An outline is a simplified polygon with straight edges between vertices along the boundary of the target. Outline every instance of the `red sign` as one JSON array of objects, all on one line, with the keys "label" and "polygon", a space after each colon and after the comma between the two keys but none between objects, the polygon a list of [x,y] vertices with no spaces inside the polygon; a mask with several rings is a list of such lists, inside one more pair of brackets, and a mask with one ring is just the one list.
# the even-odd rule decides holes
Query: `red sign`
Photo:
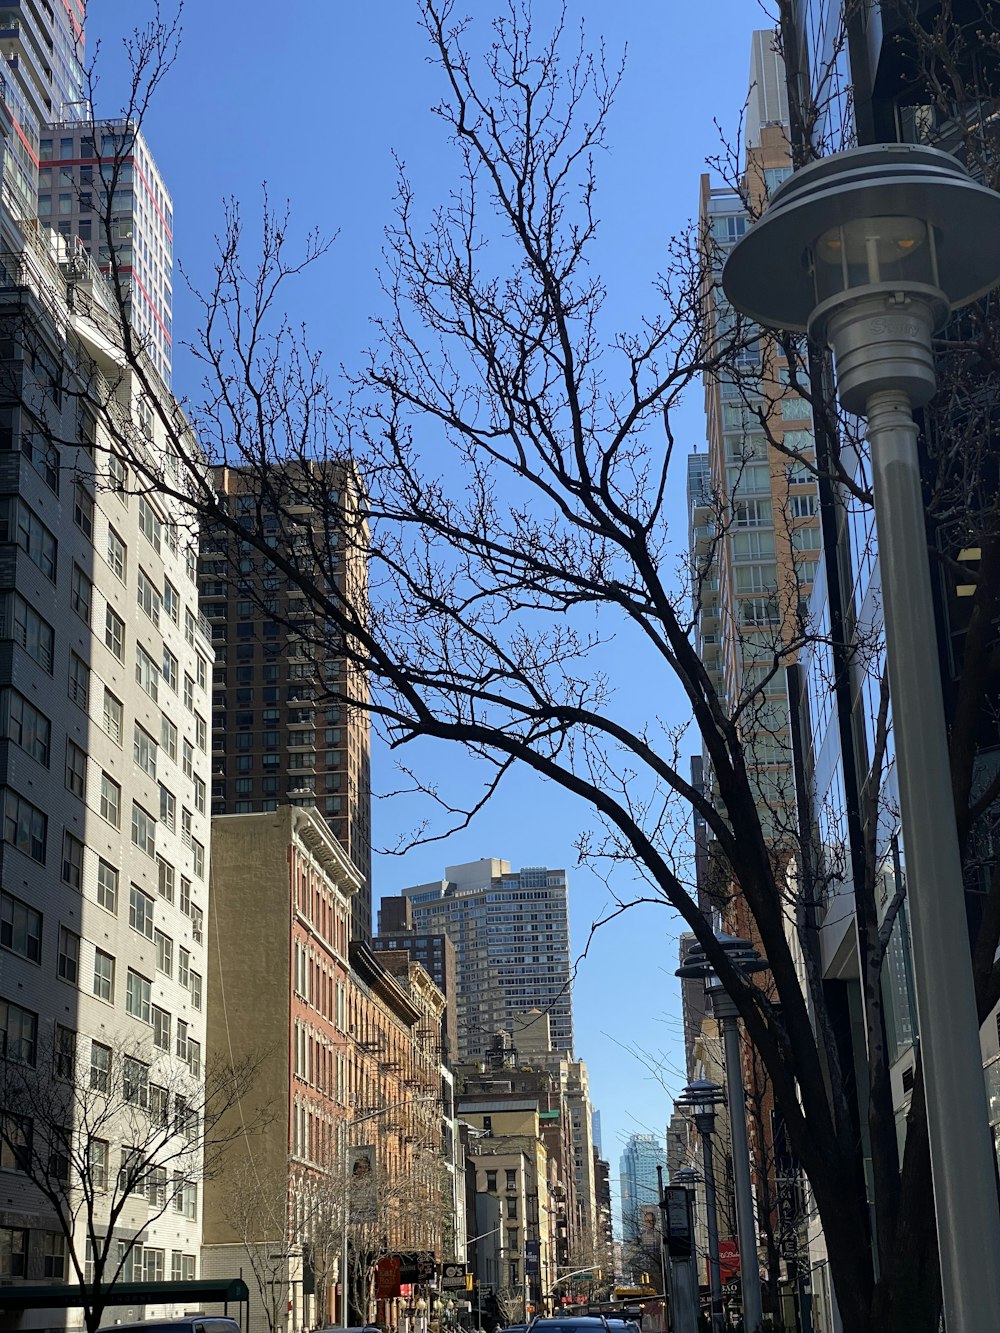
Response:
[{"label": "red sign", "polygon": [[738,1241],[734,1238],[720,1239],[719,1246],[720,1268],[721,1281],[724,1283],[738,1277],[740,1272],[740,1258]]},{"label": "red sign", "polygon": [[414,1293],[414,1283],[400,1283],[399,1294],[402,1297],[411,1297]]},{"label": "red sign", "polygon": [[401,1294],[400,1273],[400,1257],[396,1255],[390,1255],[379,1259],[376,1265],[376,1288],[377,1298],[381,1300],[388,1300],[397,1298]]}]

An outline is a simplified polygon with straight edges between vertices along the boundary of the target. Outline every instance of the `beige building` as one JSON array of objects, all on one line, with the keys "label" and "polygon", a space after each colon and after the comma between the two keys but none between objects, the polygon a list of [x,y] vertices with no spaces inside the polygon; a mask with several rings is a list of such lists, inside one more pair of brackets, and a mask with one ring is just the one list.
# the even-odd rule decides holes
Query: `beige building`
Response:
[{"label": "beige building", "polygon": [[[210,1276],[250,1271],[252,1329],[308,1327],[333,1323],[340,1313],[341,1262],[345,1216],[349,1231],[348,1269],[352,1311],[363,1323],[376,1314],[371,1282],[375,1262],[386,1253],[417,1250],[440,1252],[448,1207],[441,1188],[440,1019],[445,1000],[422,967],[401,956],[389,971],[363,943],[350,940],[351,901],[361,877],[322,817],[308,808],[285,806],[273,812],[217,818],[214,822],[213,903],[214,940],[209,971],[210,1041],[214,1047],[261,1056],[260,1074],[241,1116],[254,1130],[233,1140],[221,1171],[207,1188],[203,1270]],[[348,1170],[367,1157],[363,1199]],[[395,1308],[382,1308],[379,1315],[394,1326]]]}]

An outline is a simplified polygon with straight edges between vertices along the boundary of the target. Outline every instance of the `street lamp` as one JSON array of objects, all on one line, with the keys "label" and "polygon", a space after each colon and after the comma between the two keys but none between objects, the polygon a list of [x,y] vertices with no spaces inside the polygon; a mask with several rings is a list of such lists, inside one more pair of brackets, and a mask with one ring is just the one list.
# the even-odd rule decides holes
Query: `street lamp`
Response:
[{"label": "street lamp", "polygon": [[[706,989],[712,1003],[714,1017],[718,1020],[722,1029],[729,1118],[732,1143],[743,1316],[746,1333],[759,1333],[762,1325],[762,1309],[757,1230],[755,1222],[744,1087],[736,1004],[718,981],[701,944],[696,941],[687,951],[684,964],[675,971],[680,978],[703,978],[708,984]],[[767,965],[748,940],[718,932],[715,939],[725,951],[732,966],[744,976],[767,969]]]},{"label": "street lamp", "polygon": [[715,1127],[716,1108],[723,1103],[724,1097],[722,1085],[701,1079],[690,1082],[676,1101],[676,1105],[691,1112],[698,1132],[702,1140],[703,1166],[705,1185],[711,1303],[711,1320],[713,1333],[722,1333],[723,1314],[717,1207],[712,1138]]},{"label": "street lamp", "polygon": [[775,192],[761,220],[734,246],[723,271],[723,289],[734,307],[765,325],[806,333],[834,351],[839,399],[848,411],[867,415],[872,458],[873,489],[903,833],[906,852],[913,959],[945,1314],[949,1333],[975,1333],[994,1324],[1000,1305],[1000,1227],[993,1156],[984,1109],[983,1074],[945,725],[913,407],[926,405],[936,388],[931,338],[953,309],[974,301],[1000,283],[1000,195],[973,181],[959,160],[942,151],[915,145],[877,145],[834,154],[794,172]]}]

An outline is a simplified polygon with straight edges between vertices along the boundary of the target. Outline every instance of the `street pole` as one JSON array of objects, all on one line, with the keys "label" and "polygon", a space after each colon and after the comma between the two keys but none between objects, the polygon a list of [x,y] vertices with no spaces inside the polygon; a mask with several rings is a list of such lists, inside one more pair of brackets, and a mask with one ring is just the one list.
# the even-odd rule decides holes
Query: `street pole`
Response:
[{"label": "street pole", "polygon": [[757,1239],[750,1171],[750,1162],[745,1099],[736,1005],[721,985],[716,984],[708,987],[714,1015],[722,1027],[728,1110],[732,1148],[744,1326],[746,1333],[762,1333],[762,1307]]},{"label": "street pole", "polygon": [[671,1333],[672,1325],[672,1299],[670,1273],[670,1265],[666,1233],[663,1217],[664,1183],[663,1178],[663,1168],[661,1164],[657,1164],[658,1200],[661,1210],[660,1247],[661,1267],[663,1286],[664,1314],[664,1322],[667,1333]]},{"label": "street pole", "polygon": [[674,1297],[672,1312],[674,1333],[698,1333],[698,1319],[699,1297],[693,1209],[695,1172],[686,1168],[671,1176],[671,1184],[683,1185],[685,1191],[688,1222],[687,1231],[691,1239],[691,1256],[671,1258],[671,1291]]},{"label": "street pole", "polygon": [[914,407],[927,406],[937,389],[933,338],[954,310],[976,301],[1000,284],[1000,257],[996,244],[1000,198],[950,153],[916,144],[877,144],[830,155],[792,173],[773,194],[760,220],[736,243],[725,264],[722,285],[735,308],[767,325],[802,332],[833,349],[839,401],[848,412],[867,416],[885,637],[906,871],[906,885],[944,1311],[948,1333],[977,1333],[996,1325],[1000,1303],[1000,1216],[995,1185],[996,1163],[986,1111],[982,1060],[943,698],[938,640],[928,563],[928,543]]},{"label": "street pole", "polygon": [[698,1127],[702,1141],[706,1202],[706,1218],[708,1238],[710,1291],[711,1295],[711,1320],[713,1333],[723,1333],[722,1324],[723,1317],[721,1276],[716,1193],[712,1144],[712,1128],[706,1117],[700,1116]]}]

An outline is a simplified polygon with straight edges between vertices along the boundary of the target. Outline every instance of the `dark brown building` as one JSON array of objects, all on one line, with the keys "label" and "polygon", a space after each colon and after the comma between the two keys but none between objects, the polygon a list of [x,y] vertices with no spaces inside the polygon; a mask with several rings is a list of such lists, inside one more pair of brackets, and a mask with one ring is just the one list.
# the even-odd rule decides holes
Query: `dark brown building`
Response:
[{"label": "dark brown building", "polygon": [[411,902],[404,896],[382,897],[378,913],[377,933],[372,945],[376,950],[404,952],[411,960],[422,964],[446,998],[446,1006],[442,1018],[442,1058],[449,1064],[457,1058],[458,1044],[456,991],[457,981],[455,946],[447,934],[418,932],[413,929]]},{"label": "dark brown building", "polygon": [[[281,804],[317,808],[364,879],[352,903],[351,938],[368,942],[371,937],[370,730],[366,711],[344,706],[343,697],[363,698],[364,683],[351,676],[334,634],[322,626],[298,585],[285,579],[256,546],[219,527],[203,531],[199,564],[201,608],[210,625],[216,654],[212,704],[212,815],[272,812]],[[352,577],[363,596],[363,556],[350,560],[351,543],[340,541],[330,508],[343,503],[345,479],[296,465],[277,477],[269,475],[267,496],[262,500],[252,474],[231,467],[216,470],[217,489],[242,528],[262,536],[271,547],[289,549],[323,587],[335,580],[343,588]]]}]

